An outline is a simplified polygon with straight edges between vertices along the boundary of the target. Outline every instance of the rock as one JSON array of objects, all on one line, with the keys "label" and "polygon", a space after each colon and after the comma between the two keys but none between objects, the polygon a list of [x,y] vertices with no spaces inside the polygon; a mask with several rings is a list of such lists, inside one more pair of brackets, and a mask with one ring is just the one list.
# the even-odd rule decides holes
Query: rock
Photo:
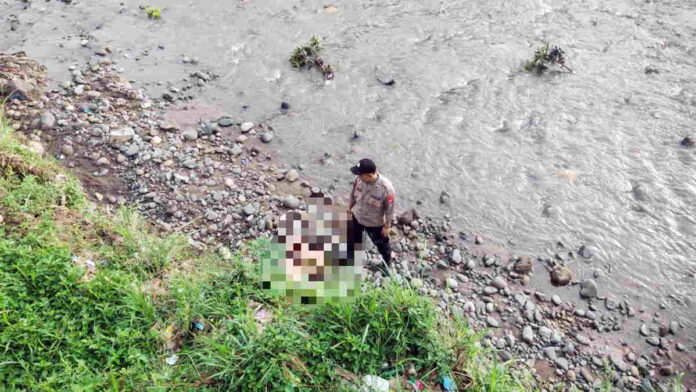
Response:
[{"label": "rock", "polygon": [[494,287],[490,286],[486,286],[485,288],[484,286],[483,293],[486,295],[492,295],[497,293],[498,291],[498,289]]},{"label": "rock", "polygon": [[406,226],[410,226],[416,218],[415,211],[411,209],[404,212],[400,215],[397,218],[397,222],[402,225]]},{"label": "rock", "polygon": [[289,110],[290,108],[290,104],[287,102],[281,102],[280,108],[282,109],[280,110]]},{"label": "rock", "polygon": [[671,321],[669,325],[669,330],[671,334],[676,335],[677,335],[680,326],[678,325],[680,324],[675,321]]},{"label": "rock", "polygon": [[64,144],[61,148],[61,153],[66,156],[72,156],[74,153],[74,149],[72,145],[68,144]]},{"label": "rock", "polygon": [[449,205],[450,203],[450,196],[446,191],[442,191],[440,195],[440,203],[442,204]]},{"label": "rock", "polygon": [[217,122],[220,127],[229,127],[233,125],[234,125],[234,121],[229,117],[223,116],[218,119],[218,122]]},{"label": "rock", "polygon": [[596,298],[598,291],[598,287],[596,283],[593,279],[586,279],[581,282],[580,296],[584,298]]},{"label": "rock", "polygon": [[513,266],[513,271],[520,274],[525,274],[529,273],[532,269],[532,261],[530,257],[526,256],[520,256],[516,261],[514,265]]},{"label": "rock", "polygon": [[246,204],[248,205],[244,206],[243,211],[247,216],[252,215],[256,212],[256,208],[251,204]]},{"label": "rock", "polygon": [[674,371],[674,367],[672,364],[668,364],[663,366],[660,368],[660,374],[664,377],[668,377],[674,374],[675,370]]},{"label": "rock", "polygon": [[446,281],[447,287],[454,290],[455,289],[457,289],[459,285],[459,282],[455,279],[451,278],[447,278]]},{"label": "rock", "polygon": [[29,83],[23,79],[15,78],[10,81],[5,91],[9,93],[12,92],[31,99],[36,100],[41,93]]},{"label": "rock", "polygon": [[130,127],[123,127],[123,128],[111,130],[109,136],[109,142],[112,146],[117,147],[121,146],[131,141],[135,136],[135,131]]},{"label": "rock", "polygon": [[473,302],[469,301],[465,303],[463,307],[464,312],[469,313],[474,313],[476,309],[476,308]]},{"label": "rock", "polygon": [[556,352],[557,348],[555,347],[547,347],[543,349],[543,351],[544,353],[549,360],[553,361],[557,358],[557,354]]},{"label": "rock", "polygon": [[551,283],[555,286],[565,286],[570,283],[574,276],[573,272],[568,268],[564,266],[558,265],[552,269],[550,273],[551,277]]},{"label": "rock", "polygon": [[197,139],[198,139],[198,134],[197,130],[193,129],[192,129],[181,132],[184,139],[184,140],[189,141],[193,141]]},{"label": "rock", "polygon": [[367,388],[362,390],[365,392],[389,392],[390,386],[389,381],[377,376],[371,375],[365,375],[362,379],[364,386]]},{"label": "rock", "polygon": [[482,244],[483,242],[483,240],[481,236],[480,235],[476,235],[475,238],[475,244]]},{"label": "rock", "polygon": [[300,200],[296,197],[293,195],[287,195],[283,200],[283,205],[287,208],[291,209],[295,209],[299,208],[300,204]]},{"label": "rock", "polygon": [[29,150],[42,157],[45,153],[45,149],[41,142],[37,141],[29,141],[27,145],[28,146]]},{"label": "rock", "polygon": [[623,356],[619,353],[614,352],[610,354],[610,359],[611,363],[615,366],[616,369],[622,372],[626,372],[628,370],[628,366],[623,359]]},{"label": "rock", "polygon": [[676,347],[677,351],[682,351],[680,352],[686,351],[686,346],[684,344],[680,343],[676,343]]},{"label": "rock", "polygon": [[522,340],[528,344],[532,344],[535,340],[535,336],[531,326],[528,325],[523,328],[522,335]]},{"label": "rock", "polygon": [[575,382],[577,378],[575,371],[571,370],[568,370],[566,373],[566,378],[571,382]]},{"label": "rock", "polygon": [[450,256],[450,259],[452,263],[457,264],[461,263],[463,259],[462,258],[461,252],[460,249],[457,248],[453,250]]},{"label": "rock", "polygon": [[692,147],[696,146],[696,139],[689,136],[686,136],[680,143],[681,146],[686,147]]},{"label": "rock", "polygon": [[589,247],[585,245],[583,245],[579,248],[578,253],[582,258],[588,259],[592,258],[594,254],[593,250]]},{"label": "rock", "polygon": [[299,177],[299,173],[294,169],[290,169],[285,175],[285,179],[289,182],[295,182]]},{"label": "rock", "polygon": [[583,345],[589,345],[590,343],[590,339],[583,335],[578,334],[577,336],[576,334],[576,339],[578,342],[579,343]]},{"label": "rock", "polygon": [[650,330],[646,324],[641,324],[639,331],[641,335],[648,337],[652,335],[651,331]]},{"label": "rock", "polygon": [[97,160],[96,164],[99,166],[107,166],[110,164],[109,160],[105,157],[101,157]]},{"label": "rock", "polygon": [[544,339],[546,340],[550,339],[553,334],[553,332],[551,329],[544,326],[541,326],[538,331],[540,336]]},{"label": "rock", "polygon": [[499,321],[494,318],[490,316],[488,317],[487,317],[486,321],[489,327],[493,328],[497,328],[500,326]]},{"label": "rock", "polygon": [[498,276],[494,278],[491,284],[496,288],[498,289],[502,289],[506,287],[507,287],[507,281],[502,276]]},{"label": "rock", "polygon": [[618,305],[616,301],[612,298],[608,298],[606,299],[605,300],[605,308],[610,311],[616,309],[616,308]]},{"label": "rock", "polygon": [[240,128],[243,133],[249,132],[253,127],[254,129],[254,123],[250,122],[246,122],[241,124]]},{"label": "rock", "polygon": [[274,135],[270,132],[265,132],[267,133],[262,134],[260,138],[263,143],[270,143],[272,140]]},{"label": "rock", "polygon": [[134,144],[129,145],[125,152],[123,153],[128,157],[132,157],[136,155],[140,152],[140,148],[137,144],[133,143]]},{"label": "rock", "polygon": [[466,268],[469,270],[473,270],[476,266],[476,262],[475,261],[470,259],[471,260],[468,260],[466,264]]},{"label": "rock", "polygon": [[646,339],[647,343],[654,346],[659,346],[660,344],[660,338],[655,336],[651,336]]},{"label": "rock", "polygon": [[40,117],[41,129],[46,131],[50,130],[54,128],[56,122],[55,117],[51,112],[46,110],[47,111],[43,111]]},{"label": "rock", "polygon": [[551,299],[552,303],[557,306],[561,304],[562,304],[562,302],[561,298],[557,295],[553,295]]},{"label": "rock", "polygon": [[563,370],[568,370],[569,366],[569,363],[567,359],[565,358],[559,357],[554,360],[554,361],[557,366]]},{"label": "rock", "polygon": [[586,368],[581,368],[580,371],[581,376],[589,383],[593,383],[594,382],[594,378],[591,372]]}]

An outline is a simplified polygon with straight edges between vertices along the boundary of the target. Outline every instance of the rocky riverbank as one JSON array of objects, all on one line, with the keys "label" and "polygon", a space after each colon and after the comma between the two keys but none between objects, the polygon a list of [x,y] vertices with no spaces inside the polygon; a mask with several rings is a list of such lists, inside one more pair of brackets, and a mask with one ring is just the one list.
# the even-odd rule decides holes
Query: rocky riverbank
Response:
[{"label": "rocky riverbank", "polygon": [[[175,88],[155,99],[118,76],[108,48],[99,48],[92,63],[70,65],[72,80],[60,82],[57,90],[43,91],[44,69],[22,55],[0,57],[6,92],[12,93],[5,105],[5,115],[15,129],[26,135],[33,151],[52,156],[74,171],[97,202],[109,205],[132,203],[163,231],[185,233],[196,248],[217,247],[224,258],[248,239],[272,235],[281,214],[293,209],[303,209],[306,196],[333,193],[333,189],[314,188],[310,179],[303,179],[301,167],[291,167],[276,160],[273,148],[273,129],[261,123],[243,122],[229,115],[209,118],[197,111],[193,96],[185,86],[203,83],[211,76],[197,70],[180,90]],[[621,390],[636,390],[679,373],[687,373],[686,384],[694,383],[693,342],[685,341],[680,324],[626,301],[603,295],[595,279],[577,280],[565,263],[574,258],[592,258],[590,248],[569,249],[563,243],[552,257],[511,256],[503,249],[488,247],[480,237],[466,238],[445,219],[422,217],[413,209],[401,213],[392,232],[395,254],[394,279],[405,282],[433,299],[446,314],[466,318],[475,329],[487,330],[484,343],[497,349],[502,360],[514,361],[533,371],[541,388],[559,383],[591,391],[607,379]],[[580,299],[549,295],[534,288],[533,281],[547,275],[555,286],[575,285]],[[181,124],[180,118],[203,117],[195,124]],[[380,286],[384,278],[368,273],[368,278]],[[279,105],[278,115],[286,115],[288,104]],[[376,263],[379,259],[372,249],[368,258]]]}]

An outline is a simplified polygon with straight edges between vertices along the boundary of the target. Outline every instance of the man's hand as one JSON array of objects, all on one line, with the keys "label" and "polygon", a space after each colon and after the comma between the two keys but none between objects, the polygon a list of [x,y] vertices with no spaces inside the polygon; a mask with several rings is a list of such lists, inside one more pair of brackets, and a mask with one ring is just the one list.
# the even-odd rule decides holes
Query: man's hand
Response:
[{"label": "man's hand", "polygon": [[382,232],[382,235],[386,237],[389,235],[390,227],[390,225],[384,225],[381,232]]}]

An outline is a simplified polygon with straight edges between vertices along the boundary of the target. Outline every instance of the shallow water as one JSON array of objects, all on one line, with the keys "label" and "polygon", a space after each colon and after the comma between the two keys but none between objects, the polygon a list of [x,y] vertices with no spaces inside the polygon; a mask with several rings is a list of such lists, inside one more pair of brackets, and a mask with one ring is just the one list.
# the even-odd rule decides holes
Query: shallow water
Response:
[{"label": "shallow water", "polygon": [[[68,79],[67,66],[93,55],[95,48],[110,44],[126,76],[158,95],[170,84],[178,87],[189,72],[206,69],[219,77],[194,95],[242,121],[265,121],[276,129],[275,143],[286,162],[305,165],[305,175],[347,190],[350,164],[363,156],[372,156],[397,188],[402,208],[423,201],[422,210],[437,215],[448,213],[466,234],[481,233],[488,242],[507,246],[519,254],[553,255],[558,240],[574,251],[583,243],[592,246],[597,254],[588,262],[577,260],[568,263],[582,277],[600,269],[600,292],[653,307],[664,302],[672,315],[692,325],[696,280],[684,272],[696,269],[696,150],[679,148],[678,143],[686,134],[696,134],[696,4],[692,1],[527,1],[415,1],[389,0],[335,3],[326,10],[322,1],[162,1],[165,10],[161,21],[146,20],[138,2],[101,1],[99,5],[34,2],[27,11],[19,1],[0,0],[0,45],[6,53],[22,49],[47,66],[55,82]],[[336,67],[336,79],[326,84],[319,73],[293,70],[287,60],[293,48],[306,42],[313,34],[325,38],[327,60]],[[517,72],[523,63],[544,40],[565,48],[573,73],[561,72],[539,76]],[[9,31],[9,14],[16,14],[20,22],[18,31]],[[292,104],[289,115],[277,115],[281,100]],[[387,88],[378,82],[377,77],[394,77],[396,84]],[[439,205],[441,190],[451,194],[450,206]],[[183,64],[183,55],[199,58],[199,65]],[[80,46],[82,38],[89,38],[91,49]],[[332,155],[325,164],[319,162],[326,152]],[[660,73],[645,74],[648,64]],[[350,140],[356,130],[362,138]]]}]

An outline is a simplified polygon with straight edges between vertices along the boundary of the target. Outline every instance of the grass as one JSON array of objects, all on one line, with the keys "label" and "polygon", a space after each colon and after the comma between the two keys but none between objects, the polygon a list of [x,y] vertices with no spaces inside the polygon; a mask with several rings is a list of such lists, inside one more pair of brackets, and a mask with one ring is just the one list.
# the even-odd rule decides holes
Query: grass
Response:
[{"label": "grass", "polygon": [[395,390],[408,390],[403,375],[412,367],[429,390],[438,391],[438,377],[449,373],[465,390],[493,392],[530,391],[528,380],[513,376],[507,364],[496,363],[493,353],[480,347],[479,338],[463,321],[443,319],[430,300],[393,282],[381,288],[368,287],[352,301],[310,307],[292,304],[261,289],[257,262],[269,242],[253,241],[229,260],[213,252],[192,252],[183,236],[160,235],[149,230],[146,221],[134,211],[123,206],[114,212],[90,205],[77,181],[51,161],[33,155],[8,130],[0,134],[0,156],[15,156],[0,172],[0,213],[5,221],[0,230],[0,385],[7,391],[353,391],[362,376],[372,373],[391,380]]}]

